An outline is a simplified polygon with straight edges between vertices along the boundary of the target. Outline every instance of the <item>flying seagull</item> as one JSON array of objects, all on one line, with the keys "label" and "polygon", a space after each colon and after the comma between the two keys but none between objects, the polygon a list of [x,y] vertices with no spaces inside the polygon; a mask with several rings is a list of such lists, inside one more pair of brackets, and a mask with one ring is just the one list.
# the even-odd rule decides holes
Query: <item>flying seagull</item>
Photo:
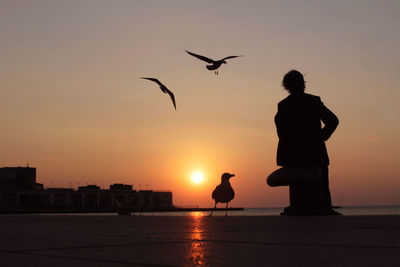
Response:
[{"label": "flying seagull", "polygon": [[221,177],[221,184],[220,184],[216,187],[212,193],[212,197],[215,201],[215,203],[214,207],[209,216],[212,216],[213,213],[216,208],[217,203],[226,203],[226,217],[227,215],[228,203],[234,198],[235,194],[233,189],[229,181],[230,177],[236,176],[233,174],[227,173],[223,173]]},{"label": "flying seagull", "polygon": [[223,64],[227,64],[226,60],[229,59],[234,58],[241,57],[244,55],[236,56],[229,56],[216,61],[201,55],[196,54],[185,50],[187,53],[201,60],[211,64],[206,66],[209,71],[214,70],[214,73],[218,75],[218,68]]},{"label": "flying seagull", "polygon": [[176,111],[176,104],[174,95],[166,86],[161,83],[158,79],[154,78],[141,77],[141,79],[146,79],[154,82],[158,84],[159,85],[162,92],[169,95],[173,103],[175,109]]}]

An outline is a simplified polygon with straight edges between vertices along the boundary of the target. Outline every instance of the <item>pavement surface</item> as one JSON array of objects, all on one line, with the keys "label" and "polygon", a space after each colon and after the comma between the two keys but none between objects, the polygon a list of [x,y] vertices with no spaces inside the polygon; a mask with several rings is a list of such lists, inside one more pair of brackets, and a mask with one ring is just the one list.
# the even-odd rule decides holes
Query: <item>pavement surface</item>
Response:
[{"label": "pavement surface", "polygon": [[200,265],[211,266],[400,266],[400,216],[355,216],[303,217],[270,216],[256,217],[210,217],[188,216],[184,217],[128,216],[88,216],[66,215],[0,215],[0,266],[117,266],[121,265],[146,266],[196,266]]}]

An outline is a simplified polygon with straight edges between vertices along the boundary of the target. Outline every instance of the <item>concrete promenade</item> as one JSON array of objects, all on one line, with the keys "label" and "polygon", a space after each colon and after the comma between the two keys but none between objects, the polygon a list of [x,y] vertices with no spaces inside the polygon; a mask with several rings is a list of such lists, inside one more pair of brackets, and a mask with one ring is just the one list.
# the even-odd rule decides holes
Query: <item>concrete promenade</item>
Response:
[{"label": "concrete promenade", "polygon": [[145,266],[194,266],[198,265],[213,266],[400,266],[400,216],[343,216],[321,217],[294,217],[276,216],[254,217],[194,217],[108,216],[44,215],[0,215],[0,266],[118,266],[122,265]]}]

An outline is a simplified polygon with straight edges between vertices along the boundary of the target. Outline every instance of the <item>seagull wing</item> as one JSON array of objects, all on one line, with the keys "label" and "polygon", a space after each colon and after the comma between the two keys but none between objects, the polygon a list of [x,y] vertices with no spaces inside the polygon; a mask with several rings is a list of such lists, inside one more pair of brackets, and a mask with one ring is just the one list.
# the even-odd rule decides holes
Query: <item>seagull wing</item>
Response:
[{"label": "seagull wing", "polygon": [[146,79],[152,81],[156,83],[160,86],[164,86],[165,87],[158,79],[154,78],[141,77],[141,79]]},{"label": "seagull wing", "polygon": [[204,56],[199,55],[194,53],[188,52],[190,51],[185,50],[187,53],[199,59],[208,63],[212,63],[211,64],[215,63],[215,61],[211,59]]},{"label": "seagull wing", "polygon": [[163,88],[170,97],[173,103],[175,109],[176,111],[176,104],[174,94],[168,89],[164,86],[164,88]]},{"label": "seagull wing", "polygon": [[222,59],[220,60],[222,61],[228,59],[240,57],[244,56],[242,55],[238,55],[240,56],[229,56]]},{"label": "seagull wing", "polygon": [[220,202],[220,197],[222,188],[221,184],[217,186],[212,193],[212,200],[213,198],[216,202]]},{"label": "seagull wing", "polygon": [[163,91],[162,92],[166,93],[170,96],[176,111],[176,104],[174,95],[166,86],[161,83],[158,79],[154,78],[141,77],[141,79],[146,79],[152,81],[156,83],[161,87],[159,88]]}]

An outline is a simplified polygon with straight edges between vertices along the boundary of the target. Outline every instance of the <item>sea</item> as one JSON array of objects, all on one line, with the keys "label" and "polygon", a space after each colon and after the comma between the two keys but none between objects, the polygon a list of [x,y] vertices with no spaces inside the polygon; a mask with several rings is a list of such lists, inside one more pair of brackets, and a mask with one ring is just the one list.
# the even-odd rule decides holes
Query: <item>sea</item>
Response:
[{"label": "sea", "polygon": [[[371,215],[400,215],[400,206],[344,206],[334,210],[339,212],[344,215],[360,216]],[[283,211],[284,207],[274,207],[270,208],[245,208],[242,210],[238,210],[228,211],[228,216],[274,216],[279,215]],[[195,211],[193,212],[152,212],[142,213],[139,215],[150,216],[194,216],[192,215],[201,216],[208,216],[210,212],[206,211]],[[215,211],[212,216],[225,216],[225,211]]]},{"label": "sea", "polygon": [[[344,215],[351,216],[385,215],[400,215],[400,206],[344,206],[334,209]],[[228,211],[228,216],[275,216],[279,215],[283,211],[283,207],[272,207],[268,208],[245,208],[242,210],[232,210]],[[178,212],[139,212],[132,214],[138,216],[208,216],[210,212],[208,211],[194,211],[186,212],[180,211]],[[114,216],[119,215],[116,213],[58,213],[54,214],[42,214],[45,215],[74,215],[105,216]],[[219,211],[214,211],[213,216],[225,216],[225,211]]]}]

